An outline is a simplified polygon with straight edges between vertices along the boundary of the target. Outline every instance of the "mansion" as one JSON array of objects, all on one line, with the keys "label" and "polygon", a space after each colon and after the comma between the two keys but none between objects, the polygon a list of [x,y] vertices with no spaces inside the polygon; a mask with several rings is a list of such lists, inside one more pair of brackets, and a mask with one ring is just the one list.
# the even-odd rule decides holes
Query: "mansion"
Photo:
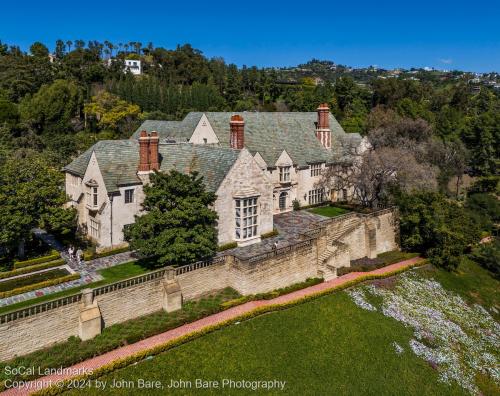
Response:
[{"label": "mansion", "polygon": [[366,141],[358,134],[345,132],[330,112],[327,104],[321,104],[315,112],[204,112],[191,112],[181,121],[145,121],[129,140],[99,141],[63,169],[66,174],[66,190],[72,204],[77,210],[80,227],[102,248],[123,244],[123,226],[133,223],[136,215],[140,214],[144,197],[143,186],[149,182],[149,175],[156,171],[167,172],[173,169],[183,172],[197,171],[203,177],[207,189],[216,193],[217,197],[214,207],[219,216],[218,225],[219,245],[235,241],[242,246],[260,241],[260,236],[273,230],[273,215],[292,210],[294,200],[303,206],[320,203],[326,200],[346,200],[348,191],[325,191],[317,186],[321,175],[327,166],[358,155],[366,148]]}]

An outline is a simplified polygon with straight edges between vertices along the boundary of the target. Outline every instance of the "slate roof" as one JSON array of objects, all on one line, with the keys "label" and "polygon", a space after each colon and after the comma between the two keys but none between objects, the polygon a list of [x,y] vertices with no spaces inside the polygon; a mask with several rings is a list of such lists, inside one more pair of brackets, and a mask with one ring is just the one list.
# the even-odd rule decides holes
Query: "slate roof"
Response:
[{"label": "slate roof", "polygon": [[343,154],[345,143],[359,145],[362,137],[358,134],[345,132],[335,118],[330,114],[330,127],[332,134],[332,151],[326,150],[316,138],[315,133],[316,112],[205,112],[190,112],[183,121],[174,122],[170,121],[145,121],[134,134],[132,138],[137,139],[140,131],[145,130],[149,132],[157,130],[161,139],[171,138],[180,141],[189,140],[202,115],[206,115],[222,147],[229,147],[229,139],[230,133],[229,124],[231,115],[236,114],[242,115],[245,121],[245,146],[253,155],[258,152],[270,167],[274,165],[284,149],[288,153],[295,165],[304,166],[316,162],[334,162]]},{"label": "slate roof", "polygon": [[[211,146],[195,145],[184,143],[176,144],[160,144],[159,148],[160,162],[161,160],[160,170],[165,172],[174,169],[186,173],[197,171],[204,178],[204,182],[208,189],[215,192],[222,182],[239,155],[239,150]],[[139,146],[137,141],[132,140],[106,140],[98,142],[68,165],[63,170],[83,177],[93,152],[95,152],[98,164],[108,193],[117,192],[119,186],[142,183],[137,176],[137,171],[139,159]]]}]

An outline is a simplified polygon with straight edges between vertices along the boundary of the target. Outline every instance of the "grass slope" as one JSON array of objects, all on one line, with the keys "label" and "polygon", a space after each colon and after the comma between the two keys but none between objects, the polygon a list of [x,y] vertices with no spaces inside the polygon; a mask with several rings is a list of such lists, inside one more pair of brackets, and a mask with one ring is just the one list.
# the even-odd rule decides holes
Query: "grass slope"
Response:
[{"label": "grass slope", "polygon": [[[407,345],[413,336],[413,330],[392,319],[357,307],[346,293],[340,292],[285,310],[261,316],[207,335],[143,362],[114,372],[99,379],[109,383],[122,380],[135,381],[142,379],[160,381],[166,386],[164,390],[140,390],[145,395],[165,394],[171,379],[191,381],[194,387],[196,378],[220,381],[225,378],[237,380],[278,380],[287,381],[285,392],[291,394],[324,394],[347,395],[367,394],[386,395],[456,395],[465,394],[464,390],[455,384],[449,385],[438,382],[438,372],[406,347],[399,356],[392,344]],[[487,290],[494,286],[479,267],[473,263],[467,262],[457,275],[430,269],[423,271],[422,276],[443,279],[453,285],[453,280],[461,277],[463,285],[456,288],[458,293],[470,294],[468,287],[475,287],[476,282],[473,278],[482,277]],[[253,390],[210,389],[202,394],[253,394]],[[138,389],[106,389],[107,394],[135,394]],[[195,394],[196,388],[176,389],[173,394]],[[71,391],[75,394],[97,394],[103,391],[93,389],[83,391]]]}]

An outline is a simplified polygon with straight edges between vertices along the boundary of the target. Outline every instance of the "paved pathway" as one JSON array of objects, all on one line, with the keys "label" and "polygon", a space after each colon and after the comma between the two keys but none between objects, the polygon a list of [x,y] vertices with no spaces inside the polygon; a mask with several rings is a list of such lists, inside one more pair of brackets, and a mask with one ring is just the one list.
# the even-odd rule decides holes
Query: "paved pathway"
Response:
[{"label": "paved pathway", "polygon": [[265,239],[260,243],[255,244],[243,247],[234,248],[223,252],[223,255],[231,254],[243,260],[260,254],[272,252],[276,241],[279,249],[280,248],[302,241],[301,233],[313,228],[316,223],[327,218],[314,214],[305,210],[300,211],[293,211],[273,216],[274,226],[278,229],[279,235]]},{"label": "paved pathway", "polygon": [[[368,272],[353,272],[329,281],[325,282],[281,296],[271,300],[264,300],[252,301],[229,309],[168,331],[124,347],[119,348],[115,350],[77,364],[71,367],[73,372],[87,372],[90,370],[99,368],[114,361],[154,347],[176,339],[182,336],[225,321],[236,318],[257,308],[277,304],[293,301],[301,298],[310,295],[333,288],[368,274],[383,274],[409,266],[422,259],[417,257]],[[48,386],[64,379],[70,378],[70,375],[50,375],[28,383],[26,388],[34,391]],[[8,395],[27,395],[30,393],[25,389],[9,389],[1,394]]]}]

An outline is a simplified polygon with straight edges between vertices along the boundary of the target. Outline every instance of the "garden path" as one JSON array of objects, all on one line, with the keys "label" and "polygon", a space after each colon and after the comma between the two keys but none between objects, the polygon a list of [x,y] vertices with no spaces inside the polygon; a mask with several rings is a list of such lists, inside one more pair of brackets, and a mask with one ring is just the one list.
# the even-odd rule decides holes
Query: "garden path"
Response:
[{"label": "garden path", "polygon": [[[165,332],[130,345],[125,346],[75,365],[65,371],[83,373],[100,368],[112,362],[152,348],[186,335],[240,316],[261,307],[290,302],[311,295],[337,287],[351,281],[370,274],[382,275],[400,269],[410,267],[422,258],[417,257],[368,272],[353,272],[329,281],[315,285],[269,300],[261,300],[248,302],[196,321]],[[51,385],[58,385],[56,382],[73,377],[68,374],[45,376],[25,384],[26,388],[13,388],[1,393],[5,395],[29,395],[28,389],[33,392]]]}]

